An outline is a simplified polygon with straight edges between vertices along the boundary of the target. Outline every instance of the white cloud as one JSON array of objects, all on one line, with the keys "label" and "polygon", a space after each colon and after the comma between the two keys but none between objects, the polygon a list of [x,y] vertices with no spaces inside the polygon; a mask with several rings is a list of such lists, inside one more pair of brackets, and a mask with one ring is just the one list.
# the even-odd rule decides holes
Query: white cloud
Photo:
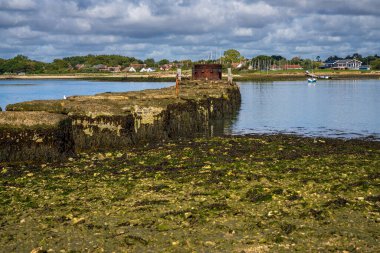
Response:
[{"label": "white cloud", "polygon": [[32,0],[0,0],[0,8],[3,8],[17,10],[29,10],[35,7],[36,5],[36,3]]},{"label": "white cloud", "polygon": [[248,36],[252,36],[253,34],[253,30],[250,28],[235,28],[233,34],[236,36],[242,36],[240,37]]},{"label": "white cloud", "polygon": [[[174,59],[184,57],[196,59],[200,57],[206,57],[212,51],[220,51],[232,48],[240,50],[249,57],[259,54],[282,54],[288,58],[296,55],[307,56],[317,54],[323,56],[338,54],[346,55],[356,52],[379,53],[380,24],[380,0],[338,0],[334,1],[322,0],[317,1],[299,0],[269,0],[263,1],[233,0],[229,1],[207,0],[57,0],[0,0],[0,29],[2,41],[0,57],[11,57],[19,53],[30,55],[32,51],[37,58],[58,57],[81,54],[120,53],[141,58],[153,57]],[[44,54],[39,56],[35,52]]]},{"label": "white cloud", "polygon": [[21,27],[16,27],[7,29],[7,36],[9,36],[13,38],[22,39],[29,39],[38,37],[43,35],[43,33],[31,30],[29,26],[23,26]]}]

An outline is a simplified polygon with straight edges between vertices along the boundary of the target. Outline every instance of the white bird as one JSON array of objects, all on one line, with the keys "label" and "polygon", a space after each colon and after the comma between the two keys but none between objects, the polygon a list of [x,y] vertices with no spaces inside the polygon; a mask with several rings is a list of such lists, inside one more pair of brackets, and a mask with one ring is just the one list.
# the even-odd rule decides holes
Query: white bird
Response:
[{"label": "white bird", "polygon": [[67,99],[65,95],[64,94],[63,99]]}]

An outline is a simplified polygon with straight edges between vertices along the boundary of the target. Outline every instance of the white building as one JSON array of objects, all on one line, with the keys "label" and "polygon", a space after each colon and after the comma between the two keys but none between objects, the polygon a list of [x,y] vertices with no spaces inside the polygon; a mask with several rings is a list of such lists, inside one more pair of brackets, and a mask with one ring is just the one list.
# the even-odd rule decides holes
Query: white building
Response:
[{"label": "white building", "polygon": [[343,60],[338,60],[333,63],[332,68],[335,69],[342,69],[357,70],[361,67],[362,63],[362,62],[355,59],[345,59]]}]

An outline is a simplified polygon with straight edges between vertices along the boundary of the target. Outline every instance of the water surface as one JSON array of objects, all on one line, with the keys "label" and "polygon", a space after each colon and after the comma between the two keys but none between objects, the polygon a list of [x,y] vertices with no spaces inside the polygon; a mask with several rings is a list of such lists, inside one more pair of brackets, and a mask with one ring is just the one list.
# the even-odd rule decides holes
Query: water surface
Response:
[{"label": "water surface", "polygon": [[161,88],[170,86],[175,84],[168,82],[103,82],[79,80],[0,80],[0,107],[5,110],[6,105],[15,103],[33,100],[58,99],[62,99],[65,94],[65,96],[80,95],[92,95],[97,93],[108,92],[136,91],[140,90]]},{"label": "water surface", "polygon": [[310,136],[316,136],[350,138],[370,137],[380,139],[380,80],[328,80],[318,81],[316,85],[308,85],[306,81],[273,82],[267,83],[248,82],[240,83],[242,98],[242,103],[240,111],[233,125],[226,132],[234,134],[263,133],[289,133]]},{"label": "water surface", "polygon": [[[277,133],[288,133],[309,136],[316,136],[346,138],[374,138],[380,141],[380,80],[363,80],[357,81],[349,80],[341,81],[320,81],[315,85],[309,85],[304,81],[284,81],[263,83],[251,82],[243,82],[239,84],[242,96],[242,104],[240,110],[235,118],[226,124],[225,134]],[[0,106],[4,109],[7,104],[31,100],[44,99],[60,99],[64,96],[79,95],[90,95],[103,92],[132,91],[166,87],[175,84],[168,82],[103,82],[76,80],[0,80]]]}]

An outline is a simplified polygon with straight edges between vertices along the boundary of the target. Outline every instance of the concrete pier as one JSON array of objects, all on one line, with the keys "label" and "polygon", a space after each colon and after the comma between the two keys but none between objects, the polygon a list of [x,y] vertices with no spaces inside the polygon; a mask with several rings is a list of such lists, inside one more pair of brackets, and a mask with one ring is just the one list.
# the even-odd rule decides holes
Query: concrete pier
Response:
[{"label": "concrete pier", "polygon": [[[135,92],[103,93],[91,96],[73,96],[63,100],[48,100],[32,101],[8,105],[5,112],[0,112],[0,134],[1,138],[0,147],[0,162],[31,160],[54,160],[60,151],[63,157],[74,152],[84,152],[102,150],[118,149],[131,145],[181,137],[192,137],[200,134],[209,135],[215,130],[213,120],[222,119],[237,111],[240,106],[240,91],[236,84],[229,84],[224,81],[182,81],[178,98],[173,87]],[[24,135],[21,142],[16,138],[7,138],[8,135],[14,136],[32,130],[41,136],[39,143],[32,142],[33,135]],[[21,124],[19,128],[16,123],[22,115],[27,118],[28,124]],[[55,118],[50,125],[40,123],[47,116]],[[25,142],[34,144],[30,148],[25,148]],[[54,141],[44,142],[54,135]],[[70,122],[71,127],[67,128],[67,122]],[[62,141],[69,143],[62,146]],[[45,131],[48,126],[51,131]],[[54,147],[52,150],[46,147]],[[12,149],[6,148],[12,145]]]}]

